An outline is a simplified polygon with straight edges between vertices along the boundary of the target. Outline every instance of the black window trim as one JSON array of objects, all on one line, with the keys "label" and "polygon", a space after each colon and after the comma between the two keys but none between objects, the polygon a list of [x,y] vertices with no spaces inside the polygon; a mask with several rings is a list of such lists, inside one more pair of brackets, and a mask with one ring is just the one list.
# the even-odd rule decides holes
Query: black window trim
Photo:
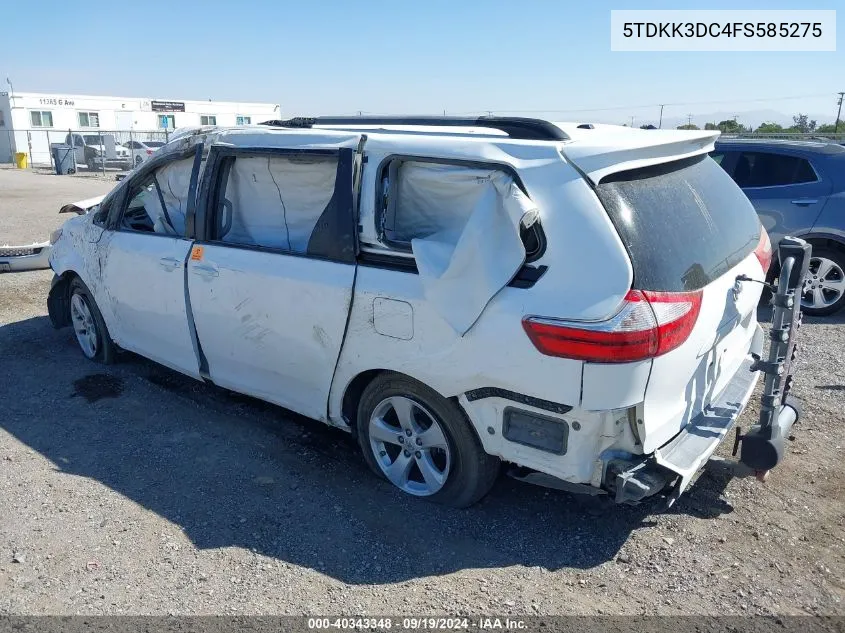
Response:
[{"label": "black window trim", "polygon": [[[364,263],[377,262],[380,267],[387,267],[393,261],[398,271],[409,272],[411,268],[416,272],[416,264],[411,252],[410,246],[388,239],[378,227],[380,227],[383,214],[382,203],[383,198],[382,185],[385,170],[389,168],[390,163],[396,160],[407,162],[422,162],[482,169],[498,169],[510,175],[521,191],[528,197],[527,190],[521,178],[513,166],[499,161],[483,161],[396,153],[385,156],[376,168],[374,211],[373,220],[379,242],[386,248],[374,258],[371,250],[364,255]],[[531,228],[536,232],[539,245],[537,252],[525,259],[525,264],[533,263],[540,259],[546,251],[547,239],[539,218]],[[408,258],[413,263],[412,267],[407,262]]]},{"label": "black window trim", "polygon": [[[355,150],[346,147],[328,148],[314,148],[214,145],[210,149],[204,174],[198,206],[201,216],[196,224],[195,243],[288,256],[350,264],[355,264],[358,249],[356,235],[357,220],[354,216],[353,191]],[[337,173],[334,192],[328,206],[332,205],[334,216],[327,219],[333,220],[334,238],[327,243],[323,252],[299,252],[281,248],[221,241],[215,237],[216,221],[219,207],[217,203],[222,183],[228,179],[229,171],[237,156],[312,156],[317,155],[337,157]],[[309,239],[309,248],[322,219],[321,215]],[[350,177],[349,186],[344,188],[341,176],[348,173]],[[344,243],[342,232],[345,223],[349,241]],[[344,217],[343,208],[349,209],[348,217]]]}]

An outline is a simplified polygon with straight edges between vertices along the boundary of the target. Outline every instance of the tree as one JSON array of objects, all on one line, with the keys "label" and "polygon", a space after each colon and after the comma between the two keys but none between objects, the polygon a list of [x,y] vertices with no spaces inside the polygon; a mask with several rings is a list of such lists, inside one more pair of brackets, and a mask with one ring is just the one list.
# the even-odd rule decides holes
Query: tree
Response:
[{"label": "tree", "polygon": [[[836,126],[833,124],[824,124],[816,127],[815,132],[821,134],[831,134],[835,132]],[[840,121],[839,128],[839,133],[845,132],[845,124]]]},{"label": "tree", "polygon": [[754,131],[760,133],[784,133],[784,128],[780,124],[773,122],[764,122]]},{"label": "tree", "polygon": [[790,129],[803,134],[811,133],[816,129],[817,125],[816,120],[808,120],[808,116],[802,113],[800,113],[793,117],[793,127]]},{"label": "tree", "polygon": [[723,133],[742,133],[746,129],[741,125],[734,119],[730,119],[719,122],[717,128]]},{"label": "tree", "polygon": [[718,130],[720,128],[716,125],[710,122],[706,123],[704,129],[710,131]]},{"label": "tree", "polygon": [[681,130],[698,130],[700,129],[697,125],[689,123],[690,124],[684,124],[679,126],[678,125],[676,129]]}]

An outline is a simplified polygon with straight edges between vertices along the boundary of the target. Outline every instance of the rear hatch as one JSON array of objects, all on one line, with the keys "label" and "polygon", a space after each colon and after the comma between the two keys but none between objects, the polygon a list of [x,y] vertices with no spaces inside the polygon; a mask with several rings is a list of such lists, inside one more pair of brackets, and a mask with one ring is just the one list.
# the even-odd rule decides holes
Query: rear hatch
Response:
[{"label": "rear hatch", "polygon": [[761,284],[736,281],[740,275],[763,281],[763,265],[755,255],[762,241],[768,242],[751,203],[725,172],[705,153],[681,159],[610,173],[598,179],[595,190],[615,226],[629,254],[634,272],[633,289],[669,297],[690,296],[701,305],[686,341],[666,353],[657,355],[653,360],[643,406],[643,428],[639,429],[644,452],[649,453],[669,440],[723,391],[747,356],[757,327],[756,308],[762,288]]}]

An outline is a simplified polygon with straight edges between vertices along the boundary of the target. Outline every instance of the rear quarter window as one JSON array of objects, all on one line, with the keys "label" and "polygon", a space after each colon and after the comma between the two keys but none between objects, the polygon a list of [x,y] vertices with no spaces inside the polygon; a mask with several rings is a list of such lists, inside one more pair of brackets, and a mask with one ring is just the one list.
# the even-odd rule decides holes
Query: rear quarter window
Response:
[{"label": "rear quarter window", "polygon": [[597,185],[596,192],[607,211],[630,255],[634,272],[634,288],[661,291],[685,291],[698,290],[722,275],[749,255],[760,239],[760,224],[754,209],[743,192],[714,160],[704,155],[675,162],[612,174]]}]

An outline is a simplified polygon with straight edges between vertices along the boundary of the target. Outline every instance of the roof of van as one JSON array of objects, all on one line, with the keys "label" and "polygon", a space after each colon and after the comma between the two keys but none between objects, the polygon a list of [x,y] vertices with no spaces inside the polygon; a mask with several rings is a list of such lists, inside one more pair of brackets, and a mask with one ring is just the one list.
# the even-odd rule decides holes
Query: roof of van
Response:
[{"label": "roof of van", "polygon": [[287,132],[303,138],[316,133],[386,133],[487,138],[492,142],[554,142],[560,144],[563,155],[595,184],[609,174],[701,155],[713,150],[719,131],[683,130],[646,130],[615,125],[572,122],[550,122],[545,120],[504,117],[461,118],[457,117],[318,117],[271,121],[254,126],[228,127],[206,127],[177,130],[170,141],[200,135],[229,139],[266,134],[276,135]]}]

